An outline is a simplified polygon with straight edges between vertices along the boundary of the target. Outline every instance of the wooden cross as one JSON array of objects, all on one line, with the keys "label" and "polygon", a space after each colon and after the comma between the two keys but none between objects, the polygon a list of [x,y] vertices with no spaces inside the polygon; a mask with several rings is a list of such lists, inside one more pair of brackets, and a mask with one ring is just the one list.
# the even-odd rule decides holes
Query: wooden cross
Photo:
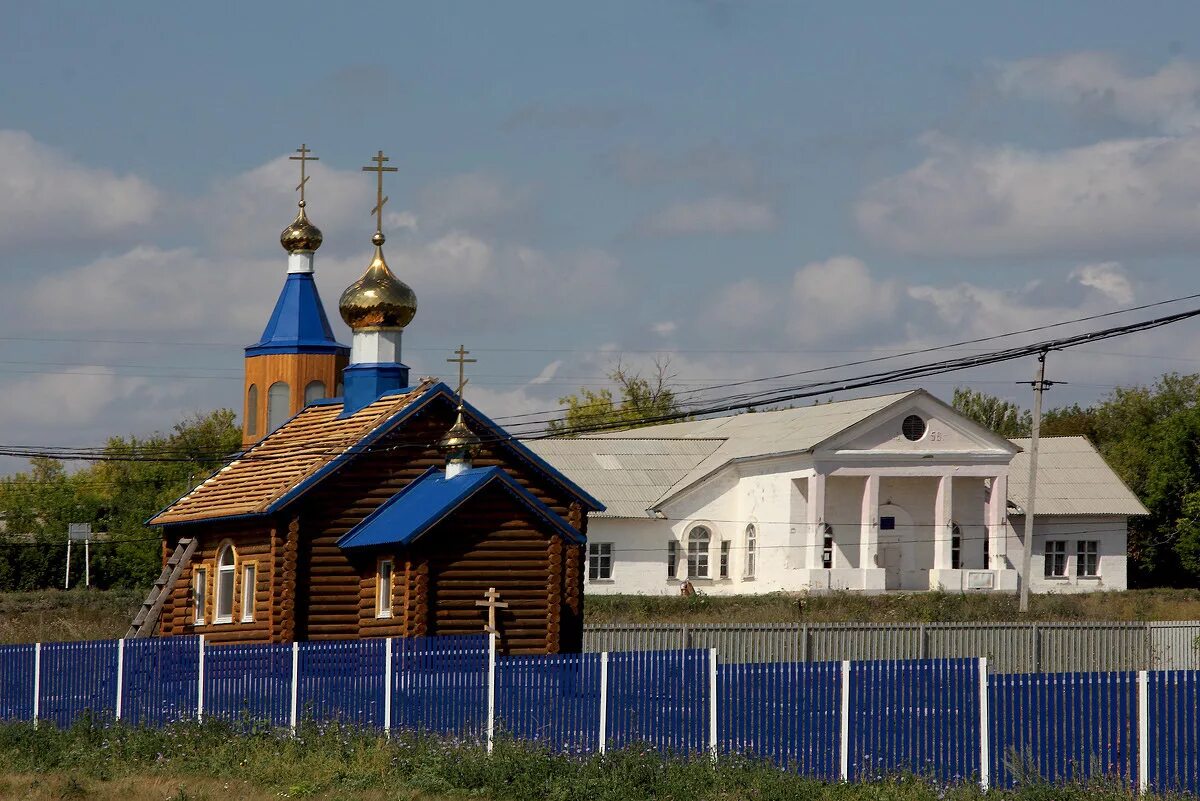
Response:
[{"label": "wooden cross", "polygon": [[458,357],[445,360],[450,363],[457,363],[459,375],[458,388],[457,392],[461,402],[464,387],[468,381],[465,377],[465,365],[469,363],[476,363],[478,359],[469,359],[465,357],[471,352],[465,350],[461,343],[459,349],[454,352]]},{"label": "wooden cross", "polygon": [[309,178],[306,174],[306,162],[320,160],[319,158],[307,155],[312,152],[302,143],[301,147],[295,150],[301,155],[297,156],[288,156],[289,160],[298,160],[300,164],[301,179],[299,184],[296,188],[300,194],[300,204],[303,206],[305,202],[305,186]]},{"label": "wooden cross", "polygon": [[377,202],[371,213],[377,216],[377,233],[382,233],[382,209],[388,199],[383,193],[383,172],[395,172],[399,169],[395,167],[385,167],[384,163],[390,160],[380,150],[372,160],[376,162],[376,166],[362,166],[362,171],[377,172]]},{"label": "wooden cross", "polygon": [[484,629],[486,633],[499,635],[496,622],[496,610],[508,608],[509,603],[499,601],[499,594],[495,587],[490,587],[485,594],[485,600],[475,602],[476,607],[488,607],[488,622]]}]

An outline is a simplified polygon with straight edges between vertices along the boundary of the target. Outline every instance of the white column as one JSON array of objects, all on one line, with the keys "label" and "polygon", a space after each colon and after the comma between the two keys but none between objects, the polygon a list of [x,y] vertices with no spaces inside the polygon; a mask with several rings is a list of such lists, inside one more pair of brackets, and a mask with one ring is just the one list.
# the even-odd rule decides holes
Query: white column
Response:
[{"label": "white column", "polygon": [[709,653],[709,744],[711,759],[716,760],[718,753],[718,707],[717,703],[718,673],[718,655],[717,648],[712,648]]},{"label": "white column", "polygon": [[203,721],[205,702],[205,635],[199,635],[198,677],[197,698],[197,722]]},{"label": "white column", "polygon": [[850,671],[851,663],[843,660],[841,671],[840,727],[839,750],[839,769],[841,781],[845,782],[849,780],[849,736],[850,728],[849,724],[850,710]]},{"label": "white column", "polygon": [[33,699],[32,714],[34,727],[37,728],[40,709],[40,672],[42,643],[36,642],[35,647],[33,694]]},{"label": "white column", "polygon": [[122,700],[124,680],[124,653],[125,639],[119,639],[117,657],[116,684],[115,714],[115,718],[118,722],[122,717]]},{"label": "white column", "polygon": [[1006,524],[1007,504],[1007,475],[993,476],[987,511],[988,530],[987,532],[990,558],[990,564],[985,567],[993,569],[1007,569],[1007,528]]},{"label": "white column", "polygon": [[492,753],[494,745],[496,681],[496,644],[497,634],[493,630],[489,635],[489,641],[487,701],[486,746],[488,754]]},{"label": "white column", "polygon": [[1146,794],[1149,790],[1149,704],[1148,671],[1142,670],[1137,673],[1138,692],[1138,794]]},{"label": "white column", "polygon": [[934,569],[942,570],[951,569],[951,532],[953,508],[953,478],[949,475],[939,477],[935,503],[934,528]]},{"label": "white column", "polygon": [[393,638],[386,638],[385,651],[384,676],[384,714],[383,727],[386,734],[390,734],[391,728],[392,708]]},{"label": "white column", "polygon": [[808,542],[806,567],[814,570],[822,568],[821,552],[823,540],[823,530],[825,507],[825,486],[826,478],[824,474],[817,473],[808,478],[807,506],[806,510],[808,533]]},{"label": "white column", "polygon": [[604,754],[606,750],[607,732],[607,706],[608,684],[608,664],[609,652],[601,652],[600,659],[600,686],[599,709],[599,741],[598,750],[600,754]]},{"label": "white column", "polygon": [[980,785],[983,792],[988,792],[990,781],[990,716],[988,690],[988,661],[985,657],[978,660],[979,668],[979,706],[980,740],[979,746],[980,756]]},{"label": "white column", "polygon": [[297,731],[298,719],[298,667],[299,655],[298,642],[293,642],[292,647],[291,695],[290,704],[290,727],[293,734]]},{"label": "white column", "polygon": [[878,563],[878,518],[879,496],[879,475],[872,474],[866,477],[862,500],[859,564],[860,569],[870,569],[881,567]]}]

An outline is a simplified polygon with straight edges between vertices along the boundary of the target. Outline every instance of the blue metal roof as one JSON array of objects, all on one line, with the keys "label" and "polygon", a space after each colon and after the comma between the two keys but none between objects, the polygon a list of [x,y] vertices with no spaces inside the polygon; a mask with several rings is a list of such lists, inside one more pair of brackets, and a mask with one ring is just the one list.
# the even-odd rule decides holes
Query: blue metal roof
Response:
[{"label": "blue metal roof", "polygon": [[312,273],[289,273],[271,316],[259,341],[245,349],[247,356],[286,353],[327,353],[348,352],[349,348],[336,342],[329,322],[320,299]]},{"label": "blue metal roof", "polygon": [[446,517],[486,487],[499,486],[570,541],[581,543],[585,541],[584,536],[499,467],[469,469],[449,479],[441,469],[431,468],[392,497],[338,540],[337,546],[345,549],[396,545],[410,545]]}]

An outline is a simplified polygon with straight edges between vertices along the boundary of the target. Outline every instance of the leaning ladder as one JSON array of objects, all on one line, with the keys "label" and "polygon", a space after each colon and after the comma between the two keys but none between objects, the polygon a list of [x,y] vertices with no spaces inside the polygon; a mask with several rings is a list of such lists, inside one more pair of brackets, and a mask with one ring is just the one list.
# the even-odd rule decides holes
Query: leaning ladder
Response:
[{"label": "leaning ladder", "polygon": [[164,567],[163,571],[153,585],[124,638],[143,638],[151,636],[158,621],[164,603],[182,572],[190,560],[196,548],[195,538],[182,538]]}]

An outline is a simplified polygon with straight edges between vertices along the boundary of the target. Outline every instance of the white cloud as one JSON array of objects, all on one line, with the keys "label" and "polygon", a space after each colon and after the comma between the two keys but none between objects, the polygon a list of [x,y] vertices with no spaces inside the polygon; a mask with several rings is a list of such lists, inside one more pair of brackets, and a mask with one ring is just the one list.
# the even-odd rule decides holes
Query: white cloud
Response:
[{"label": "white cloud", "polygon": [[999,89],[1009,94],[1067,105],[1089,114],[1104,115],[1134,123],[1149,125],[1166,132],[1178,134],[1196,131],[1200,126],[1200,66],[1181,60],[1172,61],[1150,75],[1130,76],[1116,58],[1109,54],[1096,52],[1075,52],[1056,56],[1031,58],[1003,65],[998,78]]},{"label": "white cloud", "polygon": [[894,319],[903,290],[894,282],[876,279],[860,259],[840,255],[823,262],[813,262],[799,269],[793,277],[787,327],[794,337],[803,342],[818,342],[841,337],[855,331],[872,331]]},{"label": "white cloud", "polygon": [[749,330],[760,329],[769,322],[775,311],[778,297],[755,279],[745,279],[726,287],[718,293],[711,305],[710,315],[716,323],[734,330]]},{"label": "white cloud", "polygon": [[1079,266],[1069,276],[1083,286],[1097,290],[1119,304],[1126,305],[1133,301],[1135,294],[1129,278],[1121,264],[1117,262],[1105,262]]},{"label": "white cloud", "polygon": [[148,222],[160,206],[160,193],[146,181],[131,175],[119,176],[110,171],[85,167],[53,148],[38,142],[25,131],[0,130],[0,236],[8,247],[18,242],[32,242],[47,237],[59,241],[76,237],[105,237]]},{"label": "white cloud", "polygon": [[679,325],[674,321],[660,321],[652,325],[651,330],[656,334],[660,336],[669,336],[675,333]]},{"label": "white cloud", "polygon": [[563,364],[563,360],[555,360],[546,365],[537,376],[530,380],[529,385],[538,385],[545,384],[551,381]]},{"label": "white cloud", "polygon": [[1059,255],[1074,256],[1174,252],[1200,245],[1200,137],[1115,140],[1056,152],[1038,152],[1012,147],[988,148],[969,147],[937,135],[927,135],[923,141],[930,154],[915,168],[867,188],[855,209],[859,226],[873,241],[900,252],[917,255],[977,257]]},{"label": "white cloud", "polygon": [[676,203],[649,216],[641,225],[641,230],[648,235],[673,236],[699,234],[716,234],[720,235],[759,232],[771,229],[777,220],[773,207],[764,202],[717,195],[694,201]]},{"label": "white cloud", "polygon": [[0,409],[0,424],[10,429],[27,426],[51,426],[76,427],[103,419],[113,403],[137,396],[150,381],[144,379],[118,376],[111,368],[100,365],[87,365],[73,368],[73,372],[40,374],[6,383],[4,387],[5,402]]},{"label": "white cloud", "polygon": [[439,228],[492,221],[512,215],[528,206],[531,195],[529,188],[517,186],[496,175],[477,172],[455,175],[432,183],[422,188],[417,195],[419,211],[418,216],[422,222]]}]

